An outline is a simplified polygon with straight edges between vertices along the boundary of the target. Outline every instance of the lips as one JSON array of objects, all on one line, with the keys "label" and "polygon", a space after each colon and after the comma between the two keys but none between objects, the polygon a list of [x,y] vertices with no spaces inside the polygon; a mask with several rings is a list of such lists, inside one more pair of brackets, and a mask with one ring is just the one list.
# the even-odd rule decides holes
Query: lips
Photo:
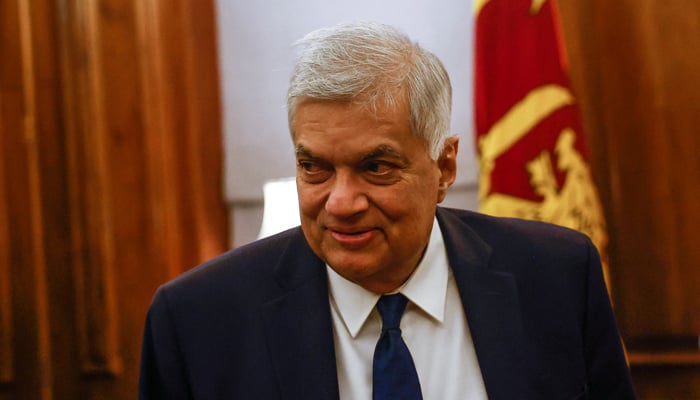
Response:
[{"label": "lips", "polygon": [[360,247],[369,243],[376,234],[376,230],[372,229],[338,229],[328,228],[329,233],[334,240],[341,245],[348,247]]}]

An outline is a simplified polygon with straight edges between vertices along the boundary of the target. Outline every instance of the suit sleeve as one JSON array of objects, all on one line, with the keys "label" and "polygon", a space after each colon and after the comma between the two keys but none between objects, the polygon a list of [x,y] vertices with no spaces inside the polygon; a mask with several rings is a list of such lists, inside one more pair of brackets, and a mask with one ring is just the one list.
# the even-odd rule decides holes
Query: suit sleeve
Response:
[{"label": "suit sleeve", "polygon": [[167,299],[164,291],[161,287],[157,292],[149,309],[145,325],[142,348],[138,400],[189,400],[193,398],[190,391],[184,364],[178,344],[175,328],[168,308]]},{"label": "suit sleeve", "polygon": [[635,395],[632,385],[629,370],[623,349],[619,333],[607,292],[602,272],[602,267],[598,253],[593,245],[589,242],[589,259],[587,283],[587,296],[584,332],[584,342],[586,358],[589,394],[591,399],[635,399]]}]

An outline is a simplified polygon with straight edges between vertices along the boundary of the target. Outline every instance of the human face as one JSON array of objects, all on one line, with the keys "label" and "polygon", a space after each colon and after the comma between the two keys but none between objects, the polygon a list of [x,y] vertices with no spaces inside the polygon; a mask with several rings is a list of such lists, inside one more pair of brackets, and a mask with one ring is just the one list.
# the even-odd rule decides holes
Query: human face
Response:
[{"label": "human face", "polygon": [[294,141],[297,163],[297,182],[302,228],[307,241],[315,253],[340,275],[376,293],[385,293],[396,289],[410,276],[420,260],[429,240],[437,204],[443,200],[447,190],[455,178],[457,146],[458,142],[456,136],[447,140],[443,153],[439,160],[431,160],[426,142],[411,133],[408,107],[405,101],[391,108],[380,104],[375,111],[351,102],[337,101],[304,100],[297,104]]}]

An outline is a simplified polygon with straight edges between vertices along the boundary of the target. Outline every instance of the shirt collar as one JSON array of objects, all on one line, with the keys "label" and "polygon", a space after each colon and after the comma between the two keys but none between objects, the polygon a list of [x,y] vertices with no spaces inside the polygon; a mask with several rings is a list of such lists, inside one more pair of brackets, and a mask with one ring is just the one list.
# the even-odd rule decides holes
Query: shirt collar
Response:
[{"label": "shirt collar", "polygon": [[[434,219],[431,235],[425,253],[416,269],[403,286],[397,291],[403,294],[414,304],[440,323],[443,323],[449,269],[443,237],[436,219]],[[369,316],[380,296],[344,278],[327,265],[329,284],[329,293],[344,324],[351,336],[355,338]]]}]

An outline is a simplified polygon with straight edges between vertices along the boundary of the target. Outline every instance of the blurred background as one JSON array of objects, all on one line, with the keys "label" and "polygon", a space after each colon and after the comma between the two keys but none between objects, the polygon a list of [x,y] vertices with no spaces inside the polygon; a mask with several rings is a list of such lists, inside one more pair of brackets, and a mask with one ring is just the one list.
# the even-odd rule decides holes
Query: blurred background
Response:
[{"label": "blurred background", "polygon": [[[376,20],[396,25],[442,58],[454,82],[453,130],[461,136],[459,180],[449,196],[447,204],[476,210],[478,190],[472,116],[473,14],[470,2],[453,0],[371,1],[266,1],[263,6],[240,0],[1,0],[0,15],[0,400],[135,399],[143,320],[153,292],[161,284],[208,258],[257,238],[263,214],[263,183],[294,174],[292,149],[286,126],[285,93],[294,53],[292,43],[309,30],[343,21]],[[635,386],[641,399],[700,399],[700,134],[700,3],[694,0],[559,0],[559,7],[573,89],[580,103],[590,154],[590,163],[607,221],[610,282],[615,310],[628,353]]]}]

